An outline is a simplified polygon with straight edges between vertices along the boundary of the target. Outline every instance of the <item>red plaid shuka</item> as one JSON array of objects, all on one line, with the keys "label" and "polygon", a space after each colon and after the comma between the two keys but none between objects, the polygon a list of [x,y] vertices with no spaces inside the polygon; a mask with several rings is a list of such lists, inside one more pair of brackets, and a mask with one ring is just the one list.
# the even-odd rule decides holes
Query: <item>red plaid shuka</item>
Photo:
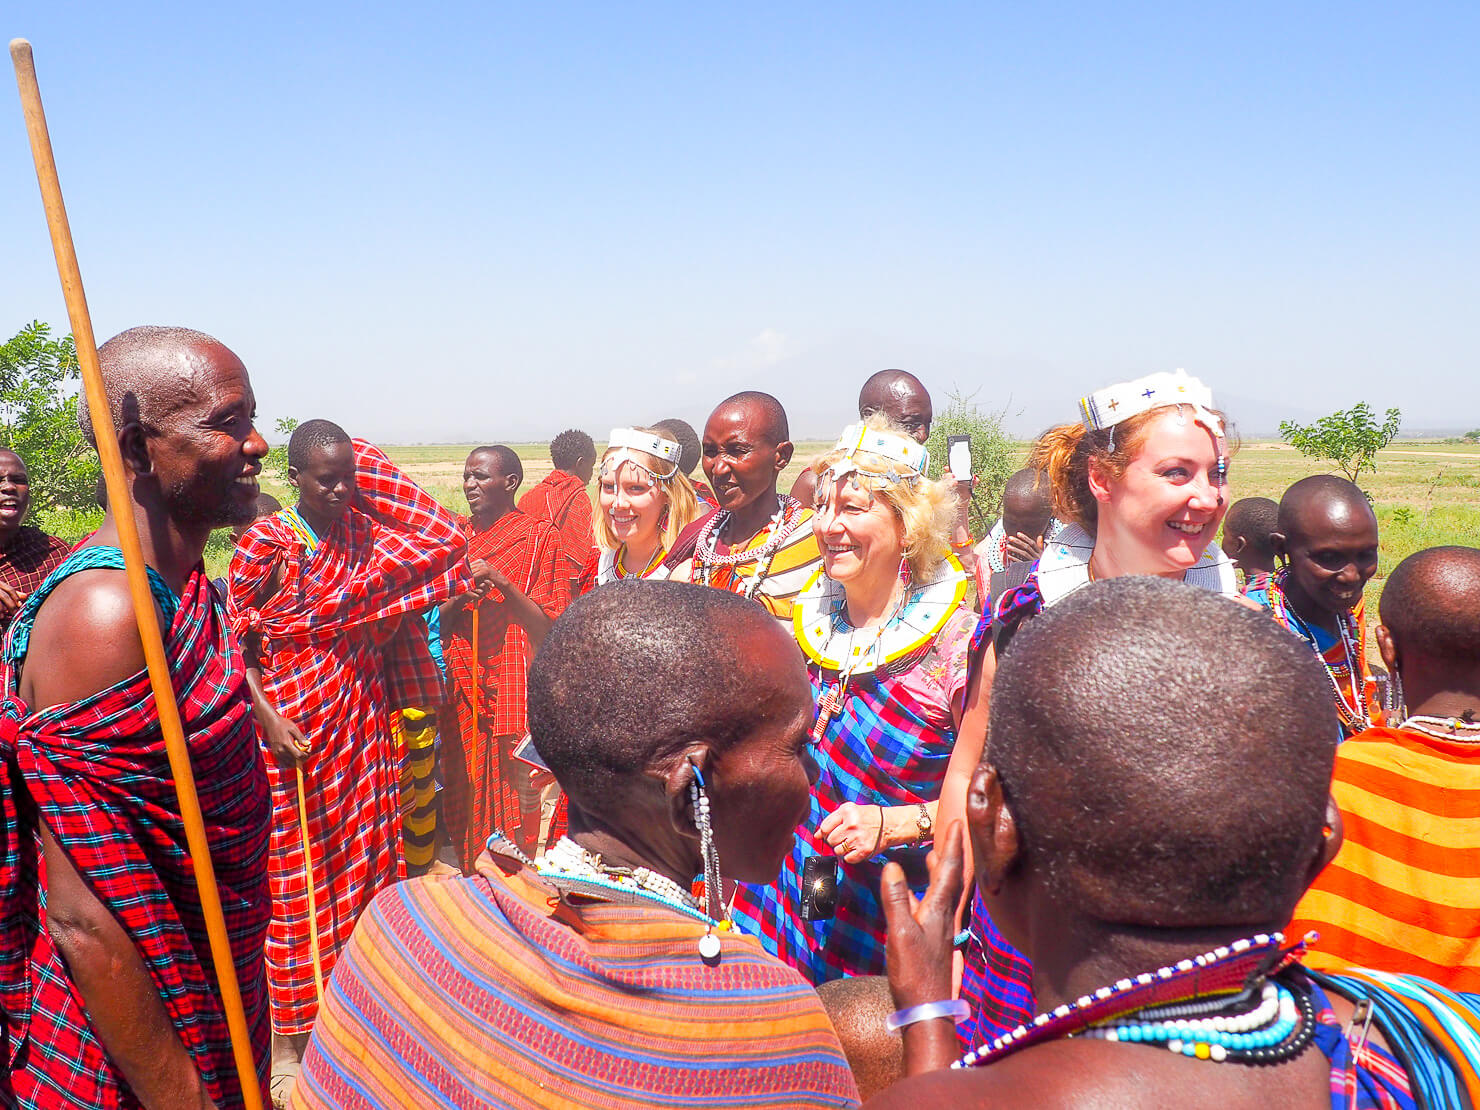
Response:
[{"label": "red plaid shuka", "polygon": [[[29,525],[22,525],[9,545],[0,550],[0,580],[27,596],[34,592],[50,574],[67,556],[69,548],[66,542]],[[15,614],[0,614],[0,635],[7,628]]]},{"label": "red plaid shuka", "polygon": [[[259,519],[238,543],[229,571],[229,610],[237,635],[259,634],[264,691],[279,712],[300,726],[314,748],[304,770],[322,966],[326,977],[364,908],[379,890],[400,877],[399,754],[390,730],[383,656],[403,617],[415,622],[426,608],[468,587],[464,543],[455,518],[395,467],[377,448],[356,439],[358,498],[375,516],[352,508],[314,547],[287,512]],[[274,809],[269,872],[274,909],[266,947],[274,1032],[287,1035],[310,1031],[316,1010],[295,774],[268,759]],[[262,603],[257,600],[275,572],[281,576],[277,593]]]},{"label": "red plaid shuka", "polygon": [[444,695],[442,677],[428,645],[429,630],[425,619],[419,614],[409,614],[402,618],[386,649],[384,660],[388,707],[392,709],[434,709],[442,703]]},{"label": "red plaid shuka", "polygon": [[[519,509],[536,519],[548,522],[559,532],[561,559],[559,574],[567,583],[579,577],[588,555],[594,545],[592,504],[586,487],[577,477],[561,470],[555,470],[523,495],[518,504]],[[561,604],[561,611],[569,601],[568,597]]]},{"label": "red plaid shuka", "polygon": [[[147,671],[81,701],[33,712],[18,698],[19,668],[46,662],[25,660],[34,617],[53,585],[80,569],[122,566],[121,552],[109,547],[80,548],[51,583],[24,606],[10,633],[0,677],[5,699],[0,711],[0,749],[8,772],[0,801],[0,1004],[4,1019],[4,1056],[0,1070],[0,1106],[130,1108],[141,1105],[103,1049],[45,924],[47,875],[38,828],[43,819],[93,892],[131,937],[184,1046],[200,1070],[211,1098],[223,1108],[243,1105],[193,870]],[[151,569],[153,592],[165,615],[167,651],[265,1102],[269,1055],[268,1005],[262,950],[271,908],[266,873],[270,810],[268,784],[255,736],[242,658],[228,629],[220,599],[198,565],[178,600]]]},{"label": "red plaid shuka", "polygon": [[[445,736],[443,814],[466,871],[470,869],[492,831],[513,829],[519,821],[519,803],[512,784],[500,781],[496,736],[522,737],[528,729],[526,711],[527,673],[533,653],[526,633],[502,614],[496,590],[479,607],[479,673],[474,684],[469,624],[461,620],[444,628],[450,697],[457,711],[459,737]],[[568,583],[560,569],[560,540],[550,525],[516,509],[501,516],[487,531],[473,532],[470,520],[461,519],[470,558],[484,559],[553,618],[568,604]],[[478,729],[472,729],[472,699],[478,698]]]}]

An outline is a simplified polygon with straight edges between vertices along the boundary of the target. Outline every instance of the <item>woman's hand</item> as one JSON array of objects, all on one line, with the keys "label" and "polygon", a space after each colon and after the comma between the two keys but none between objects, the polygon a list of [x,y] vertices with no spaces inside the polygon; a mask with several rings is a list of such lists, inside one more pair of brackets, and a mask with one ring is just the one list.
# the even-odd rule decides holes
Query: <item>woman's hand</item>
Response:
[{"label": "woman's hand", "polygon": [[[885,866],[881,882],[881,896],[886,923],[886,964],[891,993],[898,1010],[953,998],[953,965],[956,910],[962,894],[964,842],[963,825],[954,821],[928,857],[930,883],[922,899],[914,899],[901,866],[891,862]],[[945,1019],[931,1019],[905,1028],[906,1076],[948,1067],[960,1052],[953,1023]]]},{"label": "woman's hand", "polygon": [[841,805],[825,817],[818,827],[818,833],[823,836],[831,849],[851,864],[862,863],[889,846],[884,832],[885,808],[877,805],[860,805],[849,802]]}]

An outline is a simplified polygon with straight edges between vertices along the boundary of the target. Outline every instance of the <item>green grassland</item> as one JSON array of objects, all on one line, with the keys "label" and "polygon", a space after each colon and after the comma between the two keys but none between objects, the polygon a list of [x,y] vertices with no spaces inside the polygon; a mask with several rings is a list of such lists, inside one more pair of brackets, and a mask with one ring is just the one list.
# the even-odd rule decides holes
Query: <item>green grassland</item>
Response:
[{"label": "green grassland", "polygon": [[[1434,545],[1453,544],[1480,547],[1480,451],[1474,445],[1402,440],[1379,454],[1377,472],[1364,475],[1362,484],[1372,497],[1381,527],[1379,579],[1369,591],[1369,611],[1374,611],[1381,580],[1407,553]],[[1232,497],[1265,496],[1278,500],[1284,490],[1299,478],[1325,469],[1282,443],[1248,442],[1239,447],[1231,468]],[[444,505],[465,512],[460,476],[469,445],[436,445],[387,446],[386,453]],[[524,490],[540,481],[551,469],[545,444],[515,445],[525,467]],[[95,525],[100,514],[62,514],[37,521],[67,539],[77,539]],[[786,490],[807,461],[830,446],[827,442],[798,443],[794,460],[781,479]],[[280,470],[279,452],[263,474],[263,488],[290,504],[292,492]],[[212,574],[223,574],[230,554],[229,537],[224,531],[215,536],[206,556]],[[1028,444],[1019,447],[1025,457]]]}]

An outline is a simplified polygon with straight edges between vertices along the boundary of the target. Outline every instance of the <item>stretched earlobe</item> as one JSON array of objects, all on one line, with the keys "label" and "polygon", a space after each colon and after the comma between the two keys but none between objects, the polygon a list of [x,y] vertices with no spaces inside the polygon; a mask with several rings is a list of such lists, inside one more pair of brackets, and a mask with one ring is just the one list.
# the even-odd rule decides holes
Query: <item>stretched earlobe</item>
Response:
[{"label": "stretched earlobe", "polygon": [[1021,850],[1015,819],[1006,802],[999,773],[992,765],[984,763],[977,768],[968,786],[966,801],[967,821],[977,864],[977,880],[984,893],[994,894],[999,892],[1007,879],[1020,864]]}]

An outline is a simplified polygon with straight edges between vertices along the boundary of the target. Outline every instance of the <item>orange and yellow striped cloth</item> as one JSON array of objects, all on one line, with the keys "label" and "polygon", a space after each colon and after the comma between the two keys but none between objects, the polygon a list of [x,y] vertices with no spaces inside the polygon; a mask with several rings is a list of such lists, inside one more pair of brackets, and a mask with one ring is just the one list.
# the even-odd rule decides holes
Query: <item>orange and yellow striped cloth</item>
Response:
[{"label": "orange and yellow striped cloth", "polygon": [[351,1110],[435,1106],[622,1108],[654,1107],[817,1108],[857,1106],[857,1088],[820,999],[796,972],[765,952],[754,938],[724,933],[722,960],[707,967],[697,952],[701,923],[643,898],[627,902],[564,898],[538,875],[507,858],[483,855],[472,878],[418,878],[383,891],[364,914],[335,969],[291,1099],[294,1110]]},{"label": "orange and yellow striped cloth", "polygon": [[1347,963],[1425,977],[1455,991],[1480,992],[1480,743],[1445,740],[1412,730],[1376,726],[1348,740],[1338,748],[1332,790],[1343,816],[1345,841],[1336,859],[1322,872],[1296,908],[1291,931],[1316,929],[1321,935],[1305,961],[1316,968],[1339,968]]}]

